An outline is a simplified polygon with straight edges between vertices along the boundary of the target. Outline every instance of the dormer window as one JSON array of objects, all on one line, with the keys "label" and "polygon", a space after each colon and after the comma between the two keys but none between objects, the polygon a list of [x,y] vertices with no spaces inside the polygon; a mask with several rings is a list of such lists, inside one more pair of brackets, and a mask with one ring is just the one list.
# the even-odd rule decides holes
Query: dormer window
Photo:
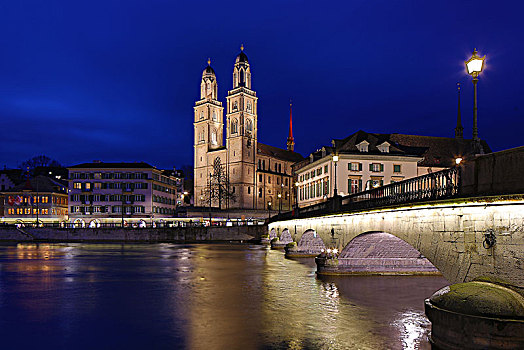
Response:
[{"label": "dormer window", "polygon": [[360,153],[361,152],[368,152],[368,150],[369,142],[368,142],[364,140],[360,143],[356,145]]},{"label": "dormer window", "polygon": [[387,142],[385,142],[381,144],[377,146],[377,147],[381,153],[389,153],[390,144]]}]

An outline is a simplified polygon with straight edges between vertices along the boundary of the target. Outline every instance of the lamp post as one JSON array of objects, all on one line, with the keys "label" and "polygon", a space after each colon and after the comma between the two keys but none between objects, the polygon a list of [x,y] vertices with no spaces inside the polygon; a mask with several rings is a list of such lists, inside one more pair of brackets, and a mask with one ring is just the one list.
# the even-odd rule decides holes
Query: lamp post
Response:
[{"label": "lamp post", "polygon": [[298,204],[299,188],[299,183],[297,182],[295,182],[295,206],[297,210],[298,208]]},{"label": "lamp post", "polygon": [[337,164],[339,160],[339,156],[336,154],[334,154],[332,158],[334,163],[334,197],[337,197]]},{"label": "lamp post", "polygon": [[272,217],[271,216],[271,206],[272,204],[270,200],[267,205],[268,211],[268,218]]},{"label": "lamp post", "polygon": [[282,194],[280,193],[278,193],[279,203],[279,212],[278,214],[280,217],[282,205]]},{"label": "lamp post", "polygon": [[473,125],[473,139],[475,147],[477,147],[476,151],[480,151],[479,147],[479,143],[477,121],[477,90],[478,76],[482,71],[484,67],[485,56],[482,57],[478,56],[478,53],[476,49],[474,49],[472,56],[465,62],[467,73],[473,77],[474,95],[474,99],[473,118],[474,116]]}]

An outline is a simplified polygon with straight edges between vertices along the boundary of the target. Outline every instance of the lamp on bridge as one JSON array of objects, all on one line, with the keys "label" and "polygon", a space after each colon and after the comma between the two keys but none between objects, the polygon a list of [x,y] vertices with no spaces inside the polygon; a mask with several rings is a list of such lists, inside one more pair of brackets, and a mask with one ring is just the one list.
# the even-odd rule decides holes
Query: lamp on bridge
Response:
[{"label": "lamp on bridge", "polygon": [[457,157],[455,160],[456,165],[459,165],[462,161],[463,159],[461,157]]},{"label": "lamp on bridge", "polygon": [[268,218],[272,217],[271,216],[271,206],[272,204],[270,200],[267,205],[268,211]]},{"label": "lamp on bridge", "polygon": [[332,157],[334,164],[334,197],[337,197],[337,164],[339,160],[339,156],[337,154],[333,154],[333,157]]},{"label": "lamp on bridge", "polygon": [[279,199],[279,215],[281,214],[282,202],[282,194],[280,193],[279,192],[277,196]]},{"label": "lamp on bridge", "polygon": [[298,204],[299,188],[299,183],[297,182],[295,182],[295,189],[296,187],[295,196],[295,206],[298,210]]},{"label": "lamp on bridge", "polygon": [[465,63],[467,69],[467,73],[473,77],[474,95],[474,101],[473,118],[474,116],[473,125],[473,136],[474,146],[476,147],[475,151],[480,151],[480,141],[478,137],[477,116],[477,88],[478,78],[479,74],[483,71],[485,59],[486,56],[480,57],[476,49],[475,48],[472,55]]}]

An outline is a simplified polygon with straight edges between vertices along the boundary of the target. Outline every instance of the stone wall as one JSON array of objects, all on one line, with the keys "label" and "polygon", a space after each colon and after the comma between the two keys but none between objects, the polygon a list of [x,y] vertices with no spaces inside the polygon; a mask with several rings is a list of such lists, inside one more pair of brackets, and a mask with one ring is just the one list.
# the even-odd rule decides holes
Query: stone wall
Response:
[{"label": "stone wall", "polygon": [[461,195],[480,195],[524,193],[524,181],[522,181],[524,174],[524,146],[485,155],[483,155],[471,160],[466,160],[462,168],[462,182]]},{"label": "stone wall", "polygon": [[120,229],[122,228],[88,228],[64,229],[52,228],[31,228],[25,227],[20,231],[12,227],[0,227],[0,241],[35,241],[74,242],[94,241],[99,242],[172,242],[178,243],[193,242],[214,242],[247,241],[260,239],[260,235],[267,233],[267,226],[261,225],[241,226],[228,227],[220,226],[216,227],[166,228]]}]

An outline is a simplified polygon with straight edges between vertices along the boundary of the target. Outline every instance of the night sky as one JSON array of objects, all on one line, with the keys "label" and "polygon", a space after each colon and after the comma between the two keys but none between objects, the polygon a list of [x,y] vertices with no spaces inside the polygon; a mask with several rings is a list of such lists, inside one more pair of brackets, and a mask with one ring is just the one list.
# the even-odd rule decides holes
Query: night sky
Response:
[{"label": "night sky", "polygon": [[462,82],[462,115],[465,136],[471,138],[473,95],[471,79],[465,72],[464,63],[475,48],[487,56],[485,69],[479,80],[479,136],[487,141],[494,151],[523,145],[524,109],[524,84],[519,66],[524,54],[523,4],[519,1],[260,1],[254,2],[149,0],[31,1],[0,1],[0,166],[17,167],[19,163],[36,155],[45,154],[67,166],[90,161],[145,161],[162,169],[193,163],[193,106],[199,95],[201,74],[209,56],[217,75],[220,99],[224,102],[227,91],[231,88],[233,63],[242,42],[251,65],[253,87],[259,98],[259,141],[284,148],[288,131],[289,99],[293,99],[294,133],[297,151],[305,155],[336,138],[343,138],[360,129],[369,132],[454,136],[457,111],[456,82]]}]

